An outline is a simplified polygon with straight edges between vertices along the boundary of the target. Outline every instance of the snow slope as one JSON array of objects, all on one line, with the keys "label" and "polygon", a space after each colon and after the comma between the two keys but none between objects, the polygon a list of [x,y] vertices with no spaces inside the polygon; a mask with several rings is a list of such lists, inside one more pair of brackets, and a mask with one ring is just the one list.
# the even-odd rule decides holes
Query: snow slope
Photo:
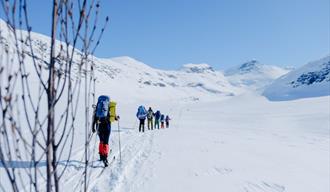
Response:
[{"label": "snow slope", "polygon": [[307,64],[297,69],[292,71],[286,75],[278,79],[269,86],[266,89],[263,93],[268,99],[273,100],[289,100],[302,98],[313,97],[318,97],[323,96],[330,95],[330,56],[321,59]]},{"label": "snow slope", "polygon": [[[94,57],[91,59],[95,62],[96,70],[97,84],[101,90],[104,87],[115,87],[116,89],[110,92],[114,97],[126,101],[130,99],[132,95],[141,100],[159,99],[158,100],[173,98],[183,100],[217,99],[220,97],[232,96],[242,93],[242,89],[231,85],[221,71],[216,71],[206,64],[185,64],[181,70],[173,71],[156,69],[132,58],[126,56],[108,59]],[[32,47],[36,50],[34,53],[41,63],[49,60],[49,55],[44,53],[50,52],[50,38],[44,35],[32,32]],[[5,43],[5,47],[9,47],[12,53],[15,53],[15,44],[14,37],[10,36],[5,22],[0,19],[0,41]],[[26,42],[27,32],[23,31],[18,31],[19,39]],[[29,43],[25,43],[23,48],[28,56],[32,55],[29,47]],[[75,56],[75,60],[78,64],[80,52],[76,49]],[[78,77],[78,66],[74,65],[73,69]],[[57,40],[57,49],[59,53],[61,42]],[[120,87],[117,86],[120,81]],[[146,92],[150,94],[141,94]]]},{"label": "snow slope", "polygon": [[235,86],[255,90],[261,90],[267,85],[268,85],[281,76],[289,72],[289,69],[286,69],[275,66],[263,64],[256,60],[252,60],[247,62],[246,62],[241,65],[226,70],[225,75],[229,81],[230,82]]},{"label": "snow slope", "polygon": [[[116,57],[118,58],[104,59],[95,58],[95,62],[97,62],[97,72],[98,82],[100,86],[109,86],[117,88],[110,93],[119,99],[128,100],[134,95],[135,99],[139,99],[140,101],[153,100],[166,100],[171,99],[184,100],[198,100],[202,99],[206,100],[211,99],[218,99],[224,97],[240,94],[242,90],[231,85],[220,71],[215,71],[210,68],[205,69],[205,64],[186,65],[180,70],[176,71],[172,71],[155,69],[141,62],[129,57]],[[120,87],[118,87],[118,82],[120,82]]]}]

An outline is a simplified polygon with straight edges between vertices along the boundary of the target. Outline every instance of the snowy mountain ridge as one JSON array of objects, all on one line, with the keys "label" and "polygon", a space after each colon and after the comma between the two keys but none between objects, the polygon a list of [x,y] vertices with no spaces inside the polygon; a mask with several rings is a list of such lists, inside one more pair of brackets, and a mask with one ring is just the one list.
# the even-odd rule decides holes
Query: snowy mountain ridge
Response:
[{"label": "snowy mountain ridge", "polygon": [[225,75],[229,81],[230,82],[235,86],[247,89],[260,90],[261,90],[266,86],[273,82],[276,79],[289,72],[291,70],[283,68],[282,68],[275,66],[263,64],[256,60],[252,60],[246,62],[241,65],[233,67],[225,71]]},{"label": "snowy mountain ridge", "polygon": [[254,59],[249,61],[248,61],[240,65],[230,68],[229,69],[225,71],[225,75],[228,76],[240,74],[254,73],[256,74],[261,73],[265,73],[270,75],[274,75],[271,77],[274,77],[282,73],[286,73],[288,69],[283,68],[276,66],[263,64],[258,61]]},{"label": "snowy mountain ridge", "polygon": [[198,73],[215,72],[215,70],[209,65],[204,63],[200,64],[194,64],[190,63],[192,64],[187,64],[183,65],[182,69],[180,70],[190,73]]},{"label": "snowy mountain ridge", "polygon": [[[143,100],[154,99],[168,99],[199,100],[205,98],[214,99],[216,98],[230,96],[238,94],[243,91],[231,85],[224,76],[222,72],[212,70],[209,66],[203,65],[185,65],[183,69],[176,71],[162,70],[153,68],[141,62],[129,57],[118,57],[110,59],[94,59],[98,63],[97,68],[98,83],[102,84],[104,82],[116,88],[116,91],[112,94],[131,97],[132,95]],[[109,77],[113,80],[108,82],[106,81]],[[121,87],[128,87],[130,89],[124,89]],[[118,87],[119,81],[120,83],[120,87]]]},{"label": "snowy mountain ridge", "polygon": [[[131,57],[123,56],[124,57],[104,58],[91,57],[95,65],[96,76],[99,88],[116,98],[119,98],[124,100],[131,99],[133,94],[137,100],[168,99],[198,100],[202,98],[216,98],[235,95],[241,93],[241,90],[231,85],[224,76],[222,72],[213,70],[212,67],[206,64],[199,65],[193,64],[184,65],[183,69],[175,71],[155,69]],[[34,51],[34,57],[38,60],[40,65],[43,65],[46,69],[49,57],[50,38],[44,35],[31,32],[31,45]],[[10,29],[4,21],[0,20],[0,38],[11,53],[15,54],[15,39],[11,34]],[[19,35],[18,40],[24,42],[23,50],[30,58],[32,55],[28,38],[28,32],[21,30],[16,30]],[[74,62],[79,63],[81,53],[77,48],[74,53]],[[62,42],[56,40],[56,46],[57,52],[60,56]],[[60,71],[60,61],[66,59],[59,56],[57,65]],[[77,76],[79,66],[74,64],[73,69]]]},{"label": "snowy mountain ridge", "polygon": [[319,60],[311,62],[293,71],[276,80],[270,85],[267,87],[263,93],[268,99],[280,101],[281,100],[289,100],[310,97],[314,97],[325,96],[330,95],[330,56],[327,56]]},{"label": "snowy mountain ridge", "polygon": [[[179,70],[162,70],[153,68],[146,64],[133,58],[126,56],[107,59],[94,57],[92,58],[95,63],[96,75],[99,85],[103,87],[111,87],[108,93],[124,100],[129,99],[133,95],[140,100],[161,99],[197,100],[204,99],[218,99],[224,97],[238,95],[248,91],[254,91],[261,92],[278,78],[288,73],[292,69],[263,64],[254,59],[229,69],[224,72],[216,70],[209,65],[204,63],[200,64],[186,64]],[[312,84],[328,78],[329,70],[328,65],[325,65],[321,71],[308,67],[311,71],[306,70],[300,77],[290,81],[293,87],[299,87],[308,83]],[[40,34],[31,32],[32,40],[31,39],[32,46],[35,50],[34,54],[41,63],[46,63],[49,59],[49,55],[44,53],[49,52],[50,37]],[[11,46],[11,51],[14,52],[15,43],[13,37],[8,38],[7,24],[0,19],[1,30],[0,31],[0,40],[5,45],[4,50]],[[28,39],[26,39],[27,31],[21,31],[24,36],[20,38],[25,42],[25,51],[27,55],[31,56]],[[81,54],[79,50],[75,50],[75,57],[74,61],[79,62],[77,60]],[[63,42],[57,41],[57,49],[60,53],[60,47]],[[74,65],[73,70],[78,72],[78,66]],[[263,95],[270,95],[268,94],[270,88]],[[328,92],[315,95],[324,95]],[[317,78],[314,83],[313,78]]]},{"label": "snowy mountain ridge", "polygon": [[226,75],[233,75],[238,73],[242,74],[250,72],[257,71],[263,66],[260,62],[254,59],[250,61],[248,61],[236,67],[228,69],[226,72]]}]

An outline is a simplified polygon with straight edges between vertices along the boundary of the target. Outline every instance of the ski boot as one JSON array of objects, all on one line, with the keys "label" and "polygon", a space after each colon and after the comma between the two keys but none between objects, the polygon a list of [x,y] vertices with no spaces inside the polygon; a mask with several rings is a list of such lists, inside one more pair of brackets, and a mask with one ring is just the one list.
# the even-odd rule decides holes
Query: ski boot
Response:
[{"label": "ski boot", "polygon": [[108,167],[109,163],[106,157],[105,157],[103,161],[105,167]]}]

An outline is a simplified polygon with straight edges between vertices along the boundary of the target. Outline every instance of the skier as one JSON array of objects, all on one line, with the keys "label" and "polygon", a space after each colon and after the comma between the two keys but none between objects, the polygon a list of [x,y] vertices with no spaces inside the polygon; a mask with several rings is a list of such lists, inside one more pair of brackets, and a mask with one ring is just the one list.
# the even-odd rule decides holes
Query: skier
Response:
[{"label": "skier", "polygon": [[138,110],[136,115],[140,122],[139,127],[139,132],[142,132],[140,131],[144,132],[144,128],[145,120],[147,116],[147,112],[144,106],[139,106]]},{"label": "skier", "polygon": [[109,96],[104,95],[100,95],[98,99],[97,105],[95,107],[93,116],[92,129],[93,134],[97,131],[100,140],[99,147],[99,151],[100,159],[104,164],[106,168],[108,165],[108,159],[107,161],[109,150],[109,141],[111,130],[111,122],[113,122],[119,119],[119,116],[116,115],[116,103],[111,101],[110,103],[110,99]]},{"label": "skier", "polygon": [[157,110],[154,116],[155,116],[155,130],[157,126],[158,130],[159,128],[159,123],[161,115],[161,114],[159,110]]},{"label": "skier", "polygon": [[161,124],[161,128],[164,128],[164,125],[165,117],[163,113],[160,118]]},{"label": "skier", "polygon": [[169,128],[169,121],[171,120],[167,114],[165,118],[166,128]]},{"label": "skier", "polygon": [[149,107],[148,112],[147,118],[148,122],[148,130],[151,130],[149,129],[153,130],[153,119],[154,113],[151,107]]}]

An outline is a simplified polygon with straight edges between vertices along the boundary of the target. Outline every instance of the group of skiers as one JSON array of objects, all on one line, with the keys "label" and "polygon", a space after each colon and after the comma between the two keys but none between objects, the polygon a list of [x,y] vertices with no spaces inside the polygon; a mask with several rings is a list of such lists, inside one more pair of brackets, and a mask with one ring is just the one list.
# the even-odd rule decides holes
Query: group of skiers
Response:
[{"label": "group of skiers", "polygon": [[142,105],[140,106],[139,106],[137,111],[136,116],[139,120],[139,132],[144,132],[145,130],[145,120],[147,119],[148,130],[159,129],[159,127],[161,128],[165,128],[164,123],[166,124],[166,128],[169,128],[169,121],[171,120],[169,116],[167,115],[161,114],[159,110],[158,109],[155,113],[150,106],[148,110],[146,110],[146,108]]},{"label": "group of skiers", "polygon": [[[97,104],[92,108],[94,108],[92,124],[92,131],[93,133],[97,132],[100,140],[99,145],[99,149],[100,161],[104,161],[103,162],[106,168],[109,164],[108,160],[108,156],[110,149],[109,145],[109,141],[111,130],[111,123],[116,122],[114,121],[119,121],[120,117],[116,113],[116,102],[110,101],[110,97],[106,95],[102,95],[98,97]],[[139,132],[144,132],[144,128],[145,120],[146,118],[148,121],[148,130],[152,130],[160,127],[164,129],[164,121],[166,124],[166,128],[169,128],[169,123],[170,119],[168,115],[164,116],[164,114],[161,114],[159,110],[154,113],[150,106],[148,112],[144,106],[140,106],[136,115],[140,122],[139,128]],[[155,121],[152,120],[155,119]]]}]

